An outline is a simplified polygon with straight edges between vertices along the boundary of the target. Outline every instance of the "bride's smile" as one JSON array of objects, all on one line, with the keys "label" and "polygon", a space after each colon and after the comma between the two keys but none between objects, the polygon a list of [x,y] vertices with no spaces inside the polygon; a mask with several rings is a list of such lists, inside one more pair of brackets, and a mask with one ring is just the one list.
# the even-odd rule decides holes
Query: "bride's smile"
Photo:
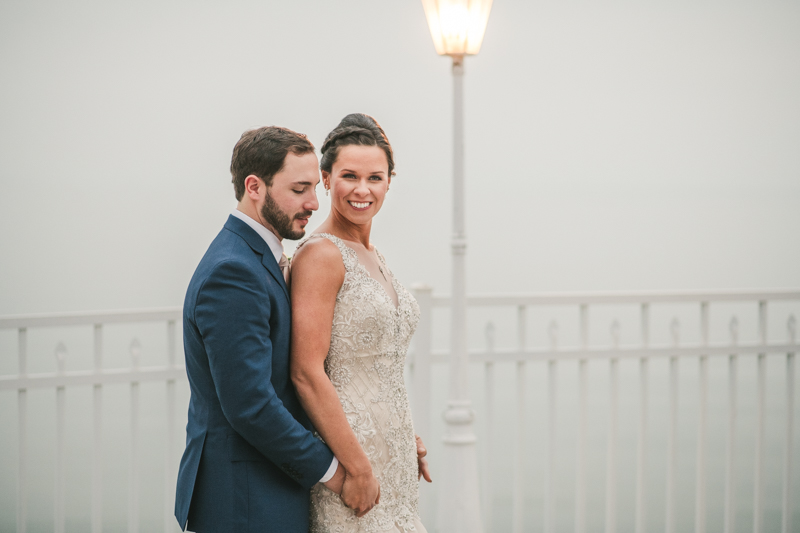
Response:
[{"label": "bride's smile", "polygon": [[373,202],[357,202],[349,201],[348,203],[354,208],[358,210],[363,210],[368,208],[372,203]]}]

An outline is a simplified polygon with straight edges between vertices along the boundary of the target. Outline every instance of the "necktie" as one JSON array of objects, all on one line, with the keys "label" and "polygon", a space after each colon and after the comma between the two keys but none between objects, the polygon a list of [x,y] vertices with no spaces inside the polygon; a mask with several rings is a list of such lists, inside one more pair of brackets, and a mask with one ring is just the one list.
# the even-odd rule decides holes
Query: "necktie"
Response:
[{"label": "necktie", "polygon": [[285,254],[282,254],[280,260],[278,264],[283,274],[284,279],[288,287],[289,281],[290,267],[290,262],[288,258]]}]

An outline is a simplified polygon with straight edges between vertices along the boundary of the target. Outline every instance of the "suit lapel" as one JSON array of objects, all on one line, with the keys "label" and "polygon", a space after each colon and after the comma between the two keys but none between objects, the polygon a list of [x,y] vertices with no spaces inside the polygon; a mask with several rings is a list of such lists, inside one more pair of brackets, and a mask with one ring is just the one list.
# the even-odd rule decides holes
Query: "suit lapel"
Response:
[{"label": "suit lapel", "polygon": [[262,264],[278,283],[282,288],[288,302],[290,298],[283,274],[278,265],[270,249],[267,246],[267,253],[262,254]]},{"label": "suit lapel", "polygon": [[282,289],[288,301],[290,301],[288,290],[283,275],[271,250],[267,244],[261,236],[244,222],[233,216],[229,215],[225,228],[235,233],[245,240],[252,250],[261,256],[261,263]]}]

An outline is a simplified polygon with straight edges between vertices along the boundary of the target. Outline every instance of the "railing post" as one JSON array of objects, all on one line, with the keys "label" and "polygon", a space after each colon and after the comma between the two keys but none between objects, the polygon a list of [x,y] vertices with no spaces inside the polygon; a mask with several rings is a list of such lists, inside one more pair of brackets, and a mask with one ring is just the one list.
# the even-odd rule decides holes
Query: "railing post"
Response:
[{"label": "railing post", "polygon": [[[676,490],[675,478],[677,458],[677,421],[678,399],[678,356],[671,356],[669,364],[669,416],[667,454],[666,491],[665,516],[665,533],[675,533],[675,512]],[[671,326],[672,344],[677,349],[679,345],[680,331],[680,325],[677,319],[673,319]]]},{"label": "railing post", "polygon": [[[635,517],[635,533],[646,533],[646,512],[647,504],[646,489],[647,429],[648,407],[648,357],[641,357],[640,364],[639,432],[637,442],[636,496]],[[644,302],[641,306],[641,342],[644,349],[649,348],[649,304]]]},{"label": "railing post", "polygon": [[[735,461],[736,441],[737,401],[738,357],[735,351],[729,356],[728,369],[728,427],[725,482],[725,504],[724,533],[734,533],[736,512],[735,497],[736,465]],[[736,347],[738,340],[738,320],[735,316],[731,319],[729,328],[732,347]]]},{"label": "railing post", "polygon": [[[27,527],[27,498],[28,494],[27,473],[27,453],[27,389],[19,388],[18,393],[18,416],[19,438],[17,493],[17,512],[16,521],[17,533],[26,533]],[[20,379],[27,377],[27,328],[18,328],[18,367]]]},{"label": "railing post", "polygon": [[[485,430],[483,461],[483,511],[485,531],[492,531],[493,507],[493,499],[494,495],[492,478],[494,471],[494,456],[495,450],[494,427],[495,406],[494,363],[491,359],[486,361],[484,378],[485,394],[485,413],[484,418]],[[489,354],[494,354],[495,336],[495,328],[493,323],[489,322],[486,326],[486,349]]]},{"label": "railing post", "polygon": [[[795,352],[787,353],[786,370],[786,427],[784,465],[782,520],[782,533],[792,533],[792,516],[793,512],[792,485],[793,430],[794,412],[795,366]],[[788,331],[789,343],[793,345],[796,339],[796,321],[793,314],[788,320]]]},{"label": "railing post", "polygon": [[[65,386],[58,386],[56,390],[56,432],[54,504],[54,533],[64,533],[66,520],[65,497],[65,435],[66,429],[65,414]],[[62,342],[56,346],[55,355],[57,362],[57,374],[63,377],[65,369],[66,348]]]},{"label": "railing post", "polygon": [[[526,363],[522,360],[518,360],[516,367],[517,416],[516,429],[516,442],[514,448],[514,458],[512,518],[512,532],[517,533],[522,533],[524,526],[524,487],[525,475],[524,471],[525,431],[525,375]],[[521,355],[525,350],[526,342],[526,307],[522,305],[517,308],[517,349]]]},{"label": "railing post", "polygon": [[[764,481],[763,477],[765,416],[766,408],[766,366],[767,362],[766,353],[759,353],[757,361],[757,399],[754,482],[753,533],[763,533],[763,493]],[[767,302],[762,300],[759,304],[759,340],[762,345],[766,345],[767,339]]]},{"label": "railing post", "polygon": [[[708,395],[708,356],[704,354],[699,357],[699,377],[698,390],[699,396],[696,468],[696,494],[695,533],[705,533],[706,525],[706,458]],[[709,341],[709,302],[701,302],[701,342],[703,347],[708,347]]]},{"label": "railing post", "polygon": [[413,372],[413,418],[415,431],[425,440],[430,438],[430,397],[431,393],[430,384],[432,333],[433,323],[432,288],[424,284],[414,284],[413,292],[420,308],[420,319],[413,339],[414,345]]},{"label": "railing post", "polygon": [[[91,533],[102,533],[102,520],[103,510],[102,498],[103,492],[102,483],[103,479],[102,418],[102,384],[95,384],[93,391],[93,427],[94,435],[92,465],[92,493],[91,516]],[[103,343],[103,325],[98,323],[94,325],[94,372],[99,375],[102,371]]]},{"label": "railing post", "polygon": [[[420,308],[420,319],[413,340],[414,344],[413,373],[413,420],[415,431],[427,443],[432,437],[430,431],[431,394],[431,363],[433,318],[432,287],[425,284],[415,284],[412,288],[415,297]],[[432,505],[432,491],[428,484],[423,481],[420,485],[420,514],[429,517]]]},{"label": "railing post", "polygon": [[[575,533],[584,533],[586,529],[586,521],[585,517],[586,507],[586,461],[588,405],[587,368],[588,363],[586,358],[581,358],[578,364],[578,384],[579,390],[578,407],[579,413],[577,442],[576,467],[575,523]],[[589,327],[588,304],[580,304],[580,346],[583,351],[588,351],[589,335]]]},{"label": "railing post", "polygon": [[[175,447],[174,441],[175,425],[175,380],[168,380],[166,384],[166,432],[164,474],[164,501],[163,524],[165,533],[173,532],[178,521],[174,518],[173,504],[177,477],[176,479],[173,454]],[[175,369],[177,354],[177,341],[176,320],[168,320],[167,325],[167,363],[170,370]]]},{"label": "railing post", "polygon": [[[618,409],[618,392],[619,382],[618,357],[611,357],[609,364],[609,420],[607,442],[606,492],[606,500],[605,533],[615,533],[617,521],[616,516],[616,491],[617,453]],[[620,331],[619,322],[615,320],[611,325],[612,349],[615,353],[619,349]]]},{"label": "railing post", "polygon": [[[131,444],[131,451],[129,459],[129,488],[128,529],[129,533],[138,533],[139,529],[139,381],[132,381],[130,387],[131,396],[130,400]],[[139,367],[141,348],[139,341],[134,339],[130,345],[131,365],[133,371],[138,371]]]},{"label": "railing post", "polygon": [[558,324],[553,320],[548,329],[550,341],[550,348],[552,353],[548,362],[548,400],[547,431],[546,441],[547,445],[545,456],[545,476],[543,526],[544,533],[555,533],[556,496],[555,489],[556,474],[555,470],[556,454],[556,431],[557,425],[556,421],[557,409],[557,364]]},{"label": "railing post", "polygon": [[[587,369],[587,361],[584,357],[578,361],[578,433],[577,452],[575,460],[575,533],[584,533],[586,529],[586,428],[588,408]],[[581,350],[585,351],[589,349],[589,306],[581,303],[580,310],[580,336]]]}]

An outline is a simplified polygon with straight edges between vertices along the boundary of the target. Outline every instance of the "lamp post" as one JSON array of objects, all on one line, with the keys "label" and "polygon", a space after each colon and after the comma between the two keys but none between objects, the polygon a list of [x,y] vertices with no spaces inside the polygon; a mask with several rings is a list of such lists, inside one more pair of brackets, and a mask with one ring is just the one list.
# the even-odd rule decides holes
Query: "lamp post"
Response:
[{"label": "lamp post", "polygon": [[451,349],[449,398],[444,417],[446,423],[444,469],[443,481],[440,490],[437,525],[439,533],[480,533],[483,529],[480,513],[477,459],[475,446],[476,438],[473,427],[474,414],[469,397],[467,341],[466,343],[466,294],[465,271],[466,236],[465,231],[464,180],[463,81],[464,55],[474,55],[479,52],[493,0],[422,0],[432,37],[438,54],[451,56],[452,60],[453,86],[453,206],[451,320]]}]

